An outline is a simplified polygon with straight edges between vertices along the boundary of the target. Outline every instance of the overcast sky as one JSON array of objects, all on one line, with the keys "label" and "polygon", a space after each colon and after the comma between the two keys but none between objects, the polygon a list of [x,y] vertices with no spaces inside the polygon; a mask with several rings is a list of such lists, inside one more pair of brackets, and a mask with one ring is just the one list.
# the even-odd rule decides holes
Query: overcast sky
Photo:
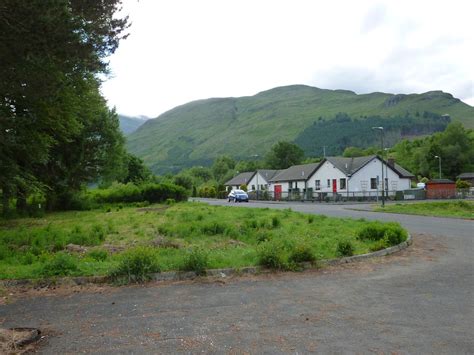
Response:
[{"label": "overcast sky", "polygon": [[110,59],[112,75],[103,85],[103,92],[111,107],[115,106],[120,114],[155,117],[174,107],[196,99],[252,95],[277,86],[303,84],[330,89],[346,89],[361,93],[378,91],[394,93],[420,93],[432,90],[444,90],[474,107],[474,1],[374,1],[366,0],[350,1],[254,0],[216,1],[200,0],[124,0],[124,13],[129,14],[132,23],[129,36]]}]

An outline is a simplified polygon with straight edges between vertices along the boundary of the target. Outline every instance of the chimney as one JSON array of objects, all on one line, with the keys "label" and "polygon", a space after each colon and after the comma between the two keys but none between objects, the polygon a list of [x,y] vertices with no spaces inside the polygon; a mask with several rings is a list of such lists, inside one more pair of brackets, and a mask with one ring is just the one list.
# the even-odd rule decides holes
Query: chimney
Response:
[{"label": "chimney", "polygon": [[387,162],[388,166],[392,167],[393,168],[395,164],[395,159],[393,158],[388,158]]}]

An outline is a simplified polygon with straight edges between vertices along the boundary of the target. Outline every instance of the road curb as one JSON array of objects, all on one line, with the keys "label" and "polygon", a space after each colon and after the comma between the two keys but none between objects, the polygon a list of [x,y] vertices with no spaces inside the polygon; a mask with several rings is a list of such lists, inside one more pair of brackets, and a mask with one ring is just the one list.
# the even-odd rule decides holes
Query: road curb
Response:
[{"label": "road curb", "polygon": [[[199,275],[193,271],[171,271],[151,274],[151,280],[155,282],[192,280],[198,278],[213,278],[218,277],[223,278],[232,276],[258,274],[275,272],[272,270],[257,266],[255,267],[212,269],[206,270],[206,275]],[[68,285],[73,286],[77,285],[96,284],[104,284],[112,281],[106,276],[96,276],[86,277],[68,277],[52,279],[40,279],[4,280],[0,281],[0,286],[7,287],[30,286],[38,288],[51,286]],[[397,245],[384,249],[370,253],[340,258],[319,260],[317,265],[333,266],[356,262],[378,257],[389,255],[405,249],[413,243],[412,235],[408,234],[407,240]],[[315,268],[314,264],[307,262],[299,264],[304,270]]]}]

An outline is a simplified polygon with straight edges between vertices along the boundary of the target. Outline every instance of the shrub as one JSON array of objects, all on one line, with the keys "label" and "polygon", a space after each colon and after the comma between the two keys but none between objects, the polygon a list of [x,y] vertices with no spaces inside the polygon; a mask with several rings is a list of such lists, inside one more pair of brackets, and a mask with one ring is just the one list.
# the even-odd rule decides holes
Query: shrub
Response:
[{"label": "shrub", "polygon": [[189,271],[194,271],[198,275],[206,275],[206,269],[208,265],[208,254],[200,248],[197,248],[190,251],[187,255],[182,266],[182,270]]},{"label": "shrub", "polygon": [[201,225],[200,229],[203,234],[208,235],[213,235],[224,234],[228,226],[226,224],[218,222],[211,222]]},{"label": "shrub", "polygon": [[349,241],[339,241],[337,245],[337,254],[341,256],[352,256],[354,253],[354,248],[353,244]]},{"label": "shrub", "polygon": [[160,268],[157,262],[155,251],[152,249],[144,247],[136,247],[125,252],[121,255],[121,259],[117,267],[110,272],[109,275],[114,280],[139,283],[144,282],[150,279],[151,273],[160,272]]},{"label": "shrub", "polygon": [[300,243],[295,246],[291,252],[289,259],[290,261],[294,263],[309,262],[314,263],[316,259],[311,249],[308,245],[304,243]]},{"label": "shrub", "polygon": [[259,265],[272,269],[283,270],[287,270],[289,267],[288,263],[286,259],[285,251],[283,245],[277,242],[273,241],[267,241],[262,243],[261,243],[257,250],[258,261]]},{"label": "shrub", "polygon": [[92,250],[86,255],[93,259],[100,262],[103,261],[105,261],[107,259],[108,255],[107,251],[99,249],[95,249],[97,250]]},{"label": "shrub", "polygon": [[358,239],[363,240],[371,240],[375,241],[383,239],[385,233],[385,229],[384,225],[378,222],[371,222],[363,227],[362,229],[358,231],[357,235]]},{"label": "shrub", "polygon": [[377,241],[369,248],[372,252],[384,249],[387,247],[387,243],[386,239],[382,239]]},{"label": "shrub", "polygon": [[385,240],[387,245],[390,246],[398,245],[407,239],[407,234],[405,230],[404,230],[400,227],[391,227],[385,230],[384,239]]},{"label": "shrub", "polygon": [[49,260],[44,264],[41,270],[41,275],[46,277],[63,276],[68,276],[74,274],[78,269],[77,263],[75,258],[64,252],[61,252],[56,254]]},{"label": "shrub", "polygon": [[314,216],[313,215],[309,215],[308,218],[308,224],[312,224],[314,221]]},{"label": "shrub", "polygon": [[280,227],[281,223],[281,221],[279,217],[277,216],[273,216],[272,219],[272,226],[273,228],[277,228]]}]

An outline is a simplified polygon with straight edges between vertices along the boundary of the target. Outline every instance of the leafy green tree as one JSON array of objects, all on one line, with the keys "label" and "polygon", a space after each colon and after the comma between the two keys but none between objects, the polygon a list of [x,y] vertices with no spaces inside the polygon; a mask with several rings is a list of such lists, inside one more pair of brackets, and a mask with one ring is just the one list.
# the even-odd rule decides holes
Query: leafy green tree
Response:
[{"label": "leafy green tree", "polygon": [[304,157],[304,153],[302,149],[296,144],[284,141],[280,141],[271,147],[270,151],[265,158],[266,164],[268,168],[275,169],[285,169],[293,165],[296,165],[301,163]]},{"label": "leafy green tree", "polygon": [[127,28],[127,18],[121,19],[114,16],[122,4],[120,0],[103,0],[97,3],[86,0],[3,0],[0,6],[0,138],[0,188],[3,193],[3,208],[7,209],[9,198],[16,194],[19,207],[24,207],[27,195],[36,190],[46,191],[49,196],[56,196],[65,191],[76,190],[84,183],[96,179],[102,174],[111,176],[116,158],[123,157],[123,143],[115,113],[108,110],[105,101],[100,95],[98,74],[107,72],[107,62],[105,58],[115,51]]},{"label": "leafy green tree", "polygon": [[149,181],[152,174],[149,168],[144,164],[143,160],[131,154],[127,154],[127,174],[122,181],[123,183],[127,183],[131,182],[135,184],[139,184],[144,182]]},{"label": "leafy green tree", "polygon": [[221,156],[217,158],[216,158],[211,168],[214,177],[217,181],[221,181],[226,174],[227,174],[229,170],[233,170],[236,164],[234,160],[231,157],[227,156]]},{"label": "leafy green tree", "polygon": [[365,153],[363,149],[358,147],[348,147],[344,150],[343,155],[345,157],[360,157],[365,155]]}]

